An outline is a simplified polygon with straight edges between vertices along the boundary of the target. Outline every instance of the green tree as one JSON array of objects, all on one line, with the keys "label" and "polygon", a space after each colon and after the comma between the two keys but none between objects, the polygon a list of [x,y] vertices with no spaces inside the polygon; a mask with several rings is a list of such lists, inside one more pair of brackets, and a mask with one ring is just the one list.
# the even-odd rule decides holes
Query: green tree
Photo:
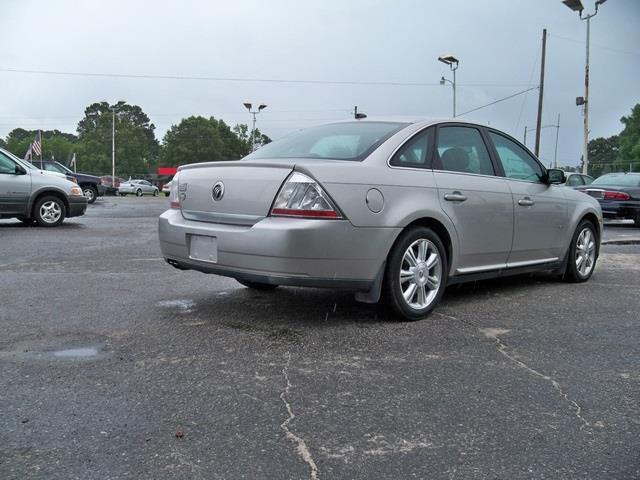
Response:
[{"label": "green tree", "polygon": [[616,163],[619,170],[625,170],[640,171],[640,104],[637,104],[632,108],[631,115],[620,118],[624,126],[623,130],[619,135],[619,148],[618,159]]},{"label": "green tree", "polygon": [[31,143],[41,135],[42,139],[42,159],[54,159],[64,164],[69,161],[76,147],[77,137],[72,134],[62,132],[58,130],[45,130],[40,132],[37,130],[28,130],[20,128],[16,128],[9,133],[6,141],[7,149],[19,157],[23,158]]},{"label": "green tree", "polygon": [[[179,124],[172,126],[164,136],[162,149],[160,157],[160,164],[164,166],[175,166],[183,164],[205,161],[218,161],[239,159],[247,155],[251,150],[246,132],[246,125],[237,125],[232,129],[222,120],[218,120],[213,117],[207,118],[200,116],[193,116],[181,120]],[[260,140],[266,142],[271,141],[265,136],[260,133]]]},{"label": "green tree", "polygon": [[77,155],[78,167],[85,171],[100,174],[111,173],[111,159],[113,110],[115,110],[116,168],[116,176],[126,176],[151,172],[156,167],[159,150],[159,145],[155,137],[155,127],[147,116],[139,106],[121,101],[114,105],[110,105],[106,102],[93,103],[85,109],[85,115],[78,125],[78,151]]},{"label": "green tree", "polygon": [[[243,145],[244,156],[252,152],[252,136],[248,126],[245,124],[238,124],[232,129],[238,138],[239,138]],[[272,140],[266,135],[256,128],[253,132],[253,139],[256,149],[271,142]]]},{"label": "green tree", "polygon": [[589,141],[588,147],[589,163],[589,174],[594,177],[616,170],[616,161],[618,157],[619,143],[618,135],[615,135],[608,138],[599,137]]}]

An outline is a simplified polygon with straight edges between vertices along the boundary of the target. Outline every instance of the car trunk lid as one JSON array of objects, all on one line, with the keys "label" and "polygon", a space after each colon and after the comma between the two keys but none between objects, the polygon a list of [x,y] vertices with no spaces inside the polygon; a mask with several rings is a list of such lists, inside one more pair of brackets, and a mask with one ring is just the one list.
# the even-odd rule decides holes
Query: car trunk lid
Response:
[{"label": "car trunk lid", "polygon": [[279,189],[294,167],[294,163],[281,163],[230,161],[188,165],[180,170],[178,184],[182,214],[186,219],[205,222],[241,225],[252,225],[268,215],[270,208]]}]

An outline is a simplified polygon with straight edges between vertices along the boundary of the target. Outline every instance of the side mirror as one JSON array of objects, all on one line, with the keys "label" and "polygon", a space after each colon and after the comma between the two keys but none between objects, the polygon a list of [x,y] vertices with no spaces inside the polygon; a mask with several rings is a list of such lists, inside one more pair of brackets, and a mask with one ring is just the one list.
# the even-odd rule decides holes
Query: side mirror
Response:
[{"label": "side mirror", "polygon": [[24,175],[27,173],[25,169],[21,166],[17,164],[15,166],[15,174],[18,175]]},{"label": "side mirror", "polygon": [[553,184],[562,184],[566,182],[566,177],[564,171],[557,169],[548,169],[546,173],[546,183],[550,185]]}]

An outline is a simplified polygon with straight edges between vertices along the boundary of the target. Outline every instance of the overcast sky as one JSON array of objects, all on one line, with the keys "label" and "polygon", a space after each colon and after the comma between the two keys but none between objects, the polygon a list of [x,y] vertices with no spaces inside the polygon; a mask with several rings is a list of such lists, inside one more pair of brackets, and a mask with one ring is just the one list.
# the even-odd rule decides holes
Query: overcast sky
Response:
[{"label": "overcast sky", "polygon": [[[214,116],[232,124],[251,121],[241,102],[249,100],[269,105],[258,117],[258,127],[274,139],[301,127],[349,117],[354,105],[369,115],[451,116],[452,87],[438,85],[441,75],[451,78],[447,66],[437,61],[438,54],[453,53],[461,60],[458,72],[458,112],[463,112],[538,84],[542,28],[548,28],[546,77],[543,124],[553,124],[560,113],[559,164],[577,165],[582,149],[582,116],[574,97],[583,95],[586,24],[558,0],[310,0],[140,1],[2,0],[3,26],[0,30],[0,69],[257,79],[419,83],[431,85],[382,85],[155,79],[47,75],[0,71],[0,134],[3,138],[13,127],[52,129],[74,132],[86,106],[93,102],[123,100],[141,106],[156,126],[159,140],[171,125],[190,115]],[[621,131],[620,120],[640,99],[640,0],[609,0],[591,22],[591,137],[608,136]],[[464,116],[467,120],[495,125],[522,140],[524,125],[534,128],[538,93],[534,91]],[[541,157],[547,164],[553,159],[555,129],[543,129]],[[582,0],[590,12],[595,0]]]}]

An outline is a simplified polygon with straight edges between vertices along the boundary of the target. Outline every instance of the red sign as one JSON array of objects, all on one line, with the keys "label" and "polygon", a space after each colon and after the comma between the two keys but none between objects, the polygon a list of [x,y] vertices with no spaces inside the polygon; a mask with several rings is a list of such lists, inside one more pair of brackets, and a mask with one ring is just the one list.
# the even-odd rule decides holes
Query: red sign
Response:
[{"label": "red sign", "polygon": [[177,167],[161,167],[157,168],[157,174],[163,176],[171,176],[175,175],[177,171]]}]

